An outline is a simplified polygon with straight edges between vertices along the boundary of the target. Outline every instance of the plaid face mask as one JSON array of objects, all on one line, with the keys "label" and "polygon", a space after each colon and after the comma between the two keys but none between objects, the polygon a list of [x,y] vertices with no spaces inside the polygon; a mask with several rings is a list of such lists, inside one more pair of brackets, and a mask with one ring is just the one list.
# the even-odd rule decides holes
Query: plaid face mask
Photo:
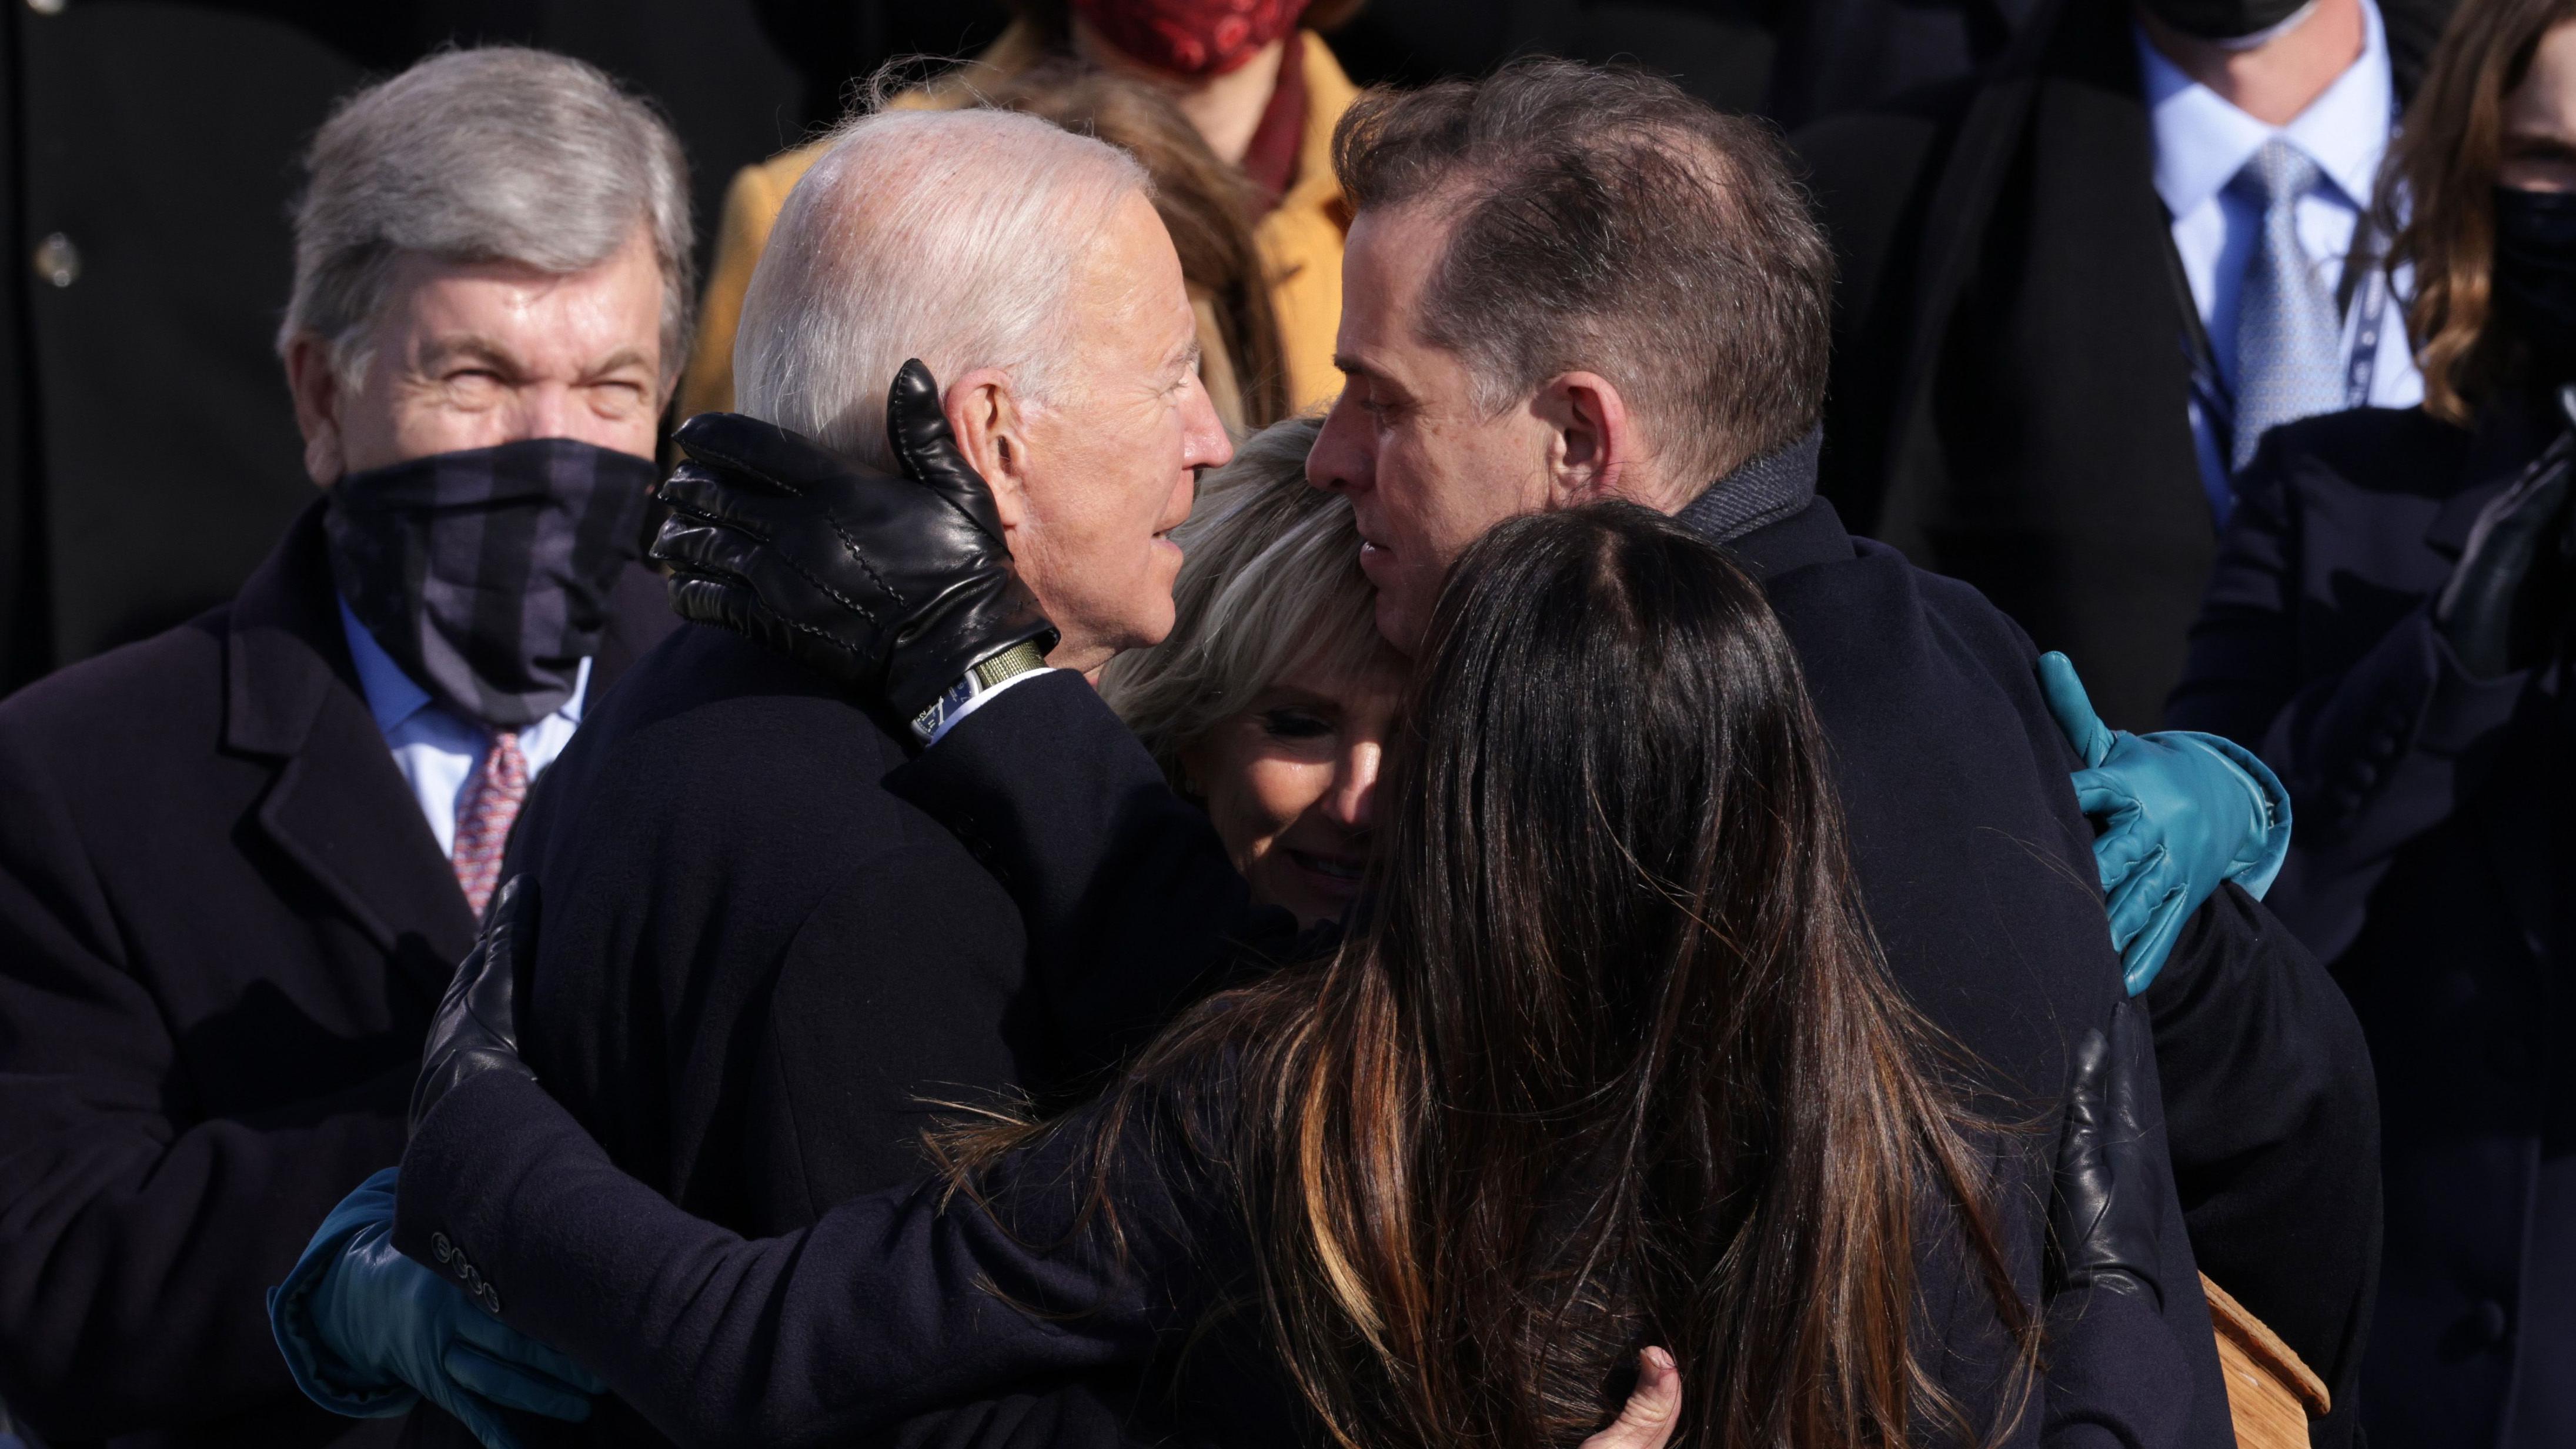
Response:
[{"label": "plaid face mask", "polygon": [[572,695],[582,659],[595,652],[607,623],[609,597],[622,568],[638,554],[641,519],[659,471],[651,460],[567,439],[545,438],[435,455],[345,476],[331,487],[324,525],[335,582],[354,615],[415,681],[457,711],[496,728],[519,728],[551,713]]}]

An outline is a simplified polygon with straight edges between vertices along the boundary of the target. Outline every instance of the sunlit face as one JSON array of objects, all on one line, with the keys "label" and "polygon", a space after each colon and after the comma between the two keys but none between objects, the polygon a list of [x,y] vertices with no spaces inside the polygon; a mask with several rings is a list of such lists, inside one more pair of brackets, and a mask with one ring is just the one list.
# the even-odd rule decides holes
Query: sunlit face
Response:
[{"label": "sunlit face", "polygon": [[455,264],[408,252],[393,259],[381,311],[360,342],[369,355],[359,388],[341,388],[321,339],[306,335],[290,345],[288,363],[311,477],[326,486],[343,475],[432,455],[537,438],[568,438],[643,457],[654,456],[664,392],[661,351],[663,279],[646,231],[608,260],[581,272],[557,275],[509,262]]},{"label": "sunlit face", "polygon": [[2518,189],[2547,192],[2576,191],[2576,20],[2559,24],[2543,36],[2524,80],[2505,99],[2503,153],[2498,175],[2499,185]]},{"label": "sunlit face", "polygon": [[1131,193],[1088,259],[1069,312],[1081,338],[1072,392],[1054,405],[1024,408],[1025,475],[1006,514],[1010,547],[1025,579],[1065,638],[1051,660],[1062,666],[1090,670],[1118,651],[1157,643],[1173,625],[1172,589],[1182,554],[1166,535],[1189,517],[1197,469],[1224,465],[1233,455],[1225,430],[1199,377],[1196,323],[1172,241],[1149,201]]},{"label": "sunlit face", "polygon": [[1290,672],[1243,711],[1222,720],[1181,758],[1188,780],[1205,802],[1213,824],[1258,902],[1287,908],[1305,925],[1339,918],[1360,889],[1374,817],[1374,791],[1402,688],[1401,664],[1390,655],[1354,676],[1308,667]]},{"label": "sunlit face", "polygon": [[1448,224],[1436,204],[1361,212],[1351,229],[1344,255],[1344,298],[1335,359],[1347,379],[1307,463],[1310,482],[1350,497],[1363,540],[1362,567],[1376,588],[1378,629],[1393,647],[1410,654],[1421,639],[1448,567],[1475,539],[1504,519],[1548,506],[1552,427],[1529,407],[1512,407],[1490,417],[1473,402],[1470,372],[1459,355],[1419,340],[1422,296],[1444,249]]}]

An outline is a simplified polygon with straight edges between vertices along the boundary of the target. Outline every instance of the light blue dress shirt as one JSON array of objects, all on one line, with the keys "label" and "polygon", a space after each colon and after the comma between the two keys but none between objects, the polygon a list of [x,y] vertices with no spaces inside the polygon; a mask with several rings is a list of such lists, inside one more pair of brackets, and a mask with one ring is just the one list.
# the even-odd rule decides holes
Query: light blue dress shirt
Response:
[{"label": "light blue dress shirt", "polygon": [[[2327,180],[2294,209],[2298,240],[2331,290],[2339,281],[2392,133],[2394,91],[2382,18],[2373,0],[2359,0],[2365,21],[2364,52],[2329,88],[2284,127],[2259,122],[2185,74],[2138,29],[2134,30],[2156,147],[2154,184],[2172,219],[2172,237],[2226,388],[2236,390],[2237,302],[2250,260],[2261,241],[2260,210],[2228,192],[2228,184],[2273,135],[2283,137],[2317,164]],[[2373,363],[2366,403],[2394,408],[2419,404],[2423,387],[2406,338],[2402,308],[2407,279],[2402,273],[2372,316],[2355,305],[2345,319],[2344,354],[2348,360],[2367,347]],[[2213,499],[2226,498],[2230,471],[2215,431],[2195,398],[2189,414],[2204,483]]]},{"label": "light blue dress shirt", "polygon": [[[341,599],[337,601],[353,661],[369,707],[443,854],[452,856],[458,799],[483,766],[493,732],[443,705],[397,664]],[[584,658],[571,697],[553,713],[519,730],[519,746],[526,760],[531,784],[562,750],[580,723],[592,661]]]}]

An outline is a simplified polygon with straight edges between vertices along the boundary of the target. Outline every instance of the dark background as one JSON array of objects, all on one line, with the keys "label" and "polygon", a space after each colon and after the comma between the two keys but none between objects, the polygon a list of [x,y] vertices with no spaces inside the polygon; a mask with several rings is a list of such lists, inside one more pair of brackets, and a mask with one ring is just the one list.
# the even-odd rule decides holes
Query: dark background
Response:
[{"label": "dark background", "polygon": [[[516,40],[588,58],[657,100],[689,151],[700,231],[709,233],[730,176],[837,116],[854,80],[891,56],[971,54],[1006,23],[1001,0],[233,0],[0,0],[0,224],[15,247],[0,309],[0,690],[176,623],[231,594],[311,493],[272,340],[291,277],[287,214],[297,154],[336,98],[445,44]],[[1998,0],[1375,0],[1332,41],[1361,83],[1480,73],[1512,54],[1536,49],[1591,59],[1642,58],[1729,110],[1768,110],[1790,123],[1919,78],[1958,71],[2006,34]]]}]

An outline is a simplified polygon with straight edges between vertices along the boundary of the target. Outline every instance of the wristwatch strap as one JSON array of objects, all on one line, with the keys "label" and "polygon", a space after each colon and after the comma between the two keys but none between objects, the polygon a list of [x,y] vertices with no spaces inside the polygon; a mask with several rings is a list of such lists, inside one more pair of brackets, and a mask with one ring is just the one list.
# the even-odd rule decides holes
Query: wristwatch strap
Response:
[{"label": "wristwatch strap", "polygon": [[926,746],[936,739],[949,721],[961,713],[971,700],[1018,676],[1047,668],[1043,651],[1035,640],[1026,640],[978,662],[934,702],[913,719],[910,726],[917,740]]}]

